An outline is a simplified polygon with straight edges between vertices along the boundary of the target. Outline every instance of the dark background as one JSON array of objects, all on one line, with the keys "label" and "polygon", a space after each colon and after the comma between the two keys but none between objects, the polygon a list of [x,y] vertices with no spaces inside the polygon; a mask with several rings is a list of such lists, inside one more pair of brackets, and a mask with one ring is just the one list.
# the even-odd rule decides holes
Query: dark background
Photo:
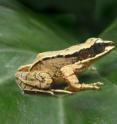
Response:
[{"label": "dark background", "polygon": [[45,16],[48,16],[49,20],[58,25],[62,28],[67,32],[70,32],[70,34],[74,35],[75,38],[78,39],[84,40],[85,39],[88,37],[97,36],[109,25],[110,25],[117,16],[117,1],[115,0],[32,0],[21,0],[21,1],[24,5],[28,7],[37,13],[45,14]]}]

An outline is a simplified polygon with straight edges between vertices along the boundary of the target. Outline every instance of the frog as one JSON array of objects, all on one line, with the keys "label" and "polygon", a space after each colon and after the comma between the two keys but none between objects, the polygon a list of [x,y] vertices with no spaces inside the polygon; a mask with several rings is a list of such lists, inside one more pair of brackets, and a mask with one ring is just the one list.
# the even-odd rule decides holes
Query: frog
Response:
[{"label": "frog", "polygon": [[[115,48],[114,41],[104,40],[100,38],[99,38],[91,37],[93,38],[88,38],[85,42],[68,47],[62,50],[53,51],[49,51],[40,53],[38,53],[36,59],[30,64],[24,65],[19,67],[15,75],[16,79],[16,81],[21,90],[27,93],[40,93],[38,94],[45,93],[50,95],[61,94],[72,94],[76,93],[80,91],[89,90],[99,90],[103,84],[102,82],[86,83],[81,83],[78,78],[85,71],[94,63],[100,58],[104,56]],[[60,83],[62,87],[55,87],[59,85]]]}]

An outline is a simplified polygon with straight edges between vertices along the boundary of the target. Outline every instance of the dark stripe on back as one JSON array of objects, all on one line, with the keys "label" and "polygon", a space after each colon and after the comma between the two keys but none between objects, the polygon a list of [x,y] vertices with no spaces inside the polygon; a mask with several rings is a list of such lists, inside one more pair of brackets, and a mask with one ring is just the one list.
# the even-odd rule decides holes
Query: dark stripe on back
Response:
[{"label": "dark stripe on back", "polygon": [[54,58],[59,58],[63,57],[67,58],[72,57],[78,57],[78,60],[82,60],[87,59],[90,57],[90,58],[95,56],[100,53],[104,51],[105,45],[103,44],[97,43],[99,44],[96,44],[92,46],[89,48],[80,50],[79,52],[76,52],[71,55],[64,55],[66,56],[61,55],[55,56],[50,58],[50,57],[45,58],[42,60],[46,60]]}]

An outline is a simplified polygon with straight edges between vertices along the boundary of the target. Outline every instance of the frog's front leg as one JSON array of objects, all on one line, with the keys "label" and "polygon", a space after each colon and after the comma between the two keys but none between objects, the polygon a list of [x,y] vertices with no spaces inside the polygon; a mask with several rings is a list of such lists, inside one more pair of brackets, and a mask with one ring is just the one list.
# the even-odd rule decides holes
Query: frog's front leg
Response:
[{"label": "frog's front leg", "polygon": [[81,71],[83,65],[82,64],[78,64],[76,63],[74,64],[65,66],[61,68],[61,71],[63,75],[63,77],[69,85],[70,86],[66,89],[69,91],[75,92],[83,90],[99,90],[100,89],[100,85],[101,85],[103,84],[99,82],[95,83],[92,83],[88,84],[80,83],[76,75],[75,76],[75,71],[76,69],[78,73],[78,70]]}]

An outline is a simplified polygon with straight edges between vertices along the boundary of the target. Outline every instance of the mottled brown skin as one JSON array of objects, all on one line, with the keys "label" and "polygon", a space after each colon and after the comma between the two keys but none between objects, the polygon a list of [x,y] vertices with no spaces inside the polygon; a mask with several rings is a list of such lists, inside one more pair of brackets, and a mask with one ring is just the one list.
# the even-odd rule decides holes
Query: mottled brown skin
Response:
[{"label": "mottled brown skin", "polygon": [[[20,88],[24,90],[25,91],[33,92],[37,92],[48,93],[53,95],[55,93],[65,93],[70,94],[81,90],[96,89],[96,90],[100,89],[100,85],[102,85],[102,83],[98,82],[96,83],[86,84],[82,83],[81,85],[76,75],[78,75],[85,71],[90,65],[96,61],[96,60],[112,50],[114,46],[112,41],[103,41],[102,39],[98,38],[89,38],[85,43],[78,45],[73,46],[63,50],[58,51],[46,52],[38,54],[37,58],[36,59],[33,63],[29,65],[21,66],[16,74],[17,81]],[[66,89],[52,89],[52,85],[55,84],[55,85],[58,83],[67,83],[67,87],[64,88]]]}]

